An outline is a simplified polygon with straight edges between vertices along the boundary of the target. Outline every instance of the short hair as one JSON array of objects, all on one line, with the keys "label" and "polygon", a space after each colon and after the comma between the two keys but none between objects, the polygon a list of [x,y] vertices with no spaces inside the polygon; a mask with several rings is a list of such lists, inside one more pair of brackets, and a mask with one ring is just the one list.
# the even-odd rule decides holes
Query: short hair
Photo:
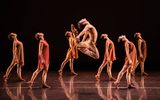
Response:
[{"label": "short hair", "polygon": [[142,35],[141,34],[140,32],[136,32],[134,35],[135,38],[138,34]]},{"label": "short hair", "polygon": [[35,38],[38,40],[39,40],[39,36],[43,36],[44,34],[40,32],[39,32],[35,34]]},{"label": "short hair", "polygon": [[72,32],[68,31],[66,31],[65,36],[69,37],[68,36],[68,34],[71,34],[72,36]]},{"label": "short hair", "polygon": [[101,34],[101,38],[108,37],[108,34]]},{"label": "short hair", "polygon": [[122,35],[118,37],[118,42],[119,42],[124,38],[126,38],[126,36],[124,35]]},{"label": "short hair", "polygon": [[16,33],[12,33],[14,32],[10,33],[8,36],[8,39],[11,40],[13,39],[12,36],[16,36]]}]

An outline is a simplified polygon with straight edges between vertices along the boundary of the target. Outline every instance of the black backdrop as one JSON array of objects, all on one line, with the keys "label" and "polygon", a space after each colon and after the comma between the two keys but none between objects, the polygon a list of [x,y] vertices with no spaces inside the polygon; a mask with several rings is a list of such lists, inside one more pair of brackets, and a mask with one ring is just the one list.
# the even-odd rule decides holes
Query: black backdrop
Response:
[{"label": "black backdrop", "polygon": [[37,65],[37,61],[38,41],[34,37],[35,32],[43,32],[47,41],[50,45],[50,70],[57,70],[65,57],[66,52],[68,48],[68,44],[67,40],[64,35],[65,31],[70,30],[70,24],[72,23],[76,25],[79,20],[83,18],[87,18],[90,22],[92,24],[96,27],[99,34],[97,44],[100,54],[100,60],[95,60],[79,52],[79,59],[75,61],[75,69],[87,69],[91,70],[97,69],[103,60],[104,46],[105,41],[100,39],[100,34],[107,33],[114,42],[116,47],[117,61],[115,61],[113,69],[119,69],[122,67],[124,58],[124,52],[123,45],[117,42],[118,36],[122,34],[126,34],[129,40],[135,42],[133,37],[133,33],[138,31],[142,33],[142,37],[147,41],[148,45],[148,57],[146,63],[146,69],[151,70],[155,70],[159,69],[160,54],[159,37],[159,28],[158,30],[159,22],[159,17],[158,15],[159,11],[158,7],[158,3],[154,2],[147,2],[146,0],[132,1],[124,1],[120,0],[115,1],[107,0],[104,2],[85,1],[71,1],[39,0],[1,0],[0,6],[2,7],[1,9],[0,22],[1,26],[0,31],[0,69],[5,70],[9,65],[12,59],[12,42],[7,39],[7,35],[11,32],[15,32],[18,34],[18,38],[24,43],[25,53],[25,70],[31,70],[35,69]]}]

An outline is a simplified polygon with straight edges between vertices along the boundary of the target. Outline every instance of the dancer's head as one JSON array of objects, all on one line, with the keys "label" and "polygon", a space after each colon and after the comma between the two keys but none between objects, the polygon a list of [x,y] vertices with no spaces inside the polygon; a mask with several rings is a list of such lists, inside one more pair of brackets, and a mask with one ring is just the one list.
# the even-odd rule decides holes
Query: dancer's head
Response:
[{"label": "dancer's head", "polygon": [[68,31],[66,31],[65,36],[67,37],[71,37],[72,36],[72,32]]},{"label": "dancer's head", "polygon": [[89,24],[89,20],[88,22],[86,18],[84,18],[82,19],[78,22],[78,28],[81,28],[81,26]]},{"label": "dancer's head", "polygon": [[10,33],[8,36],[9,41],[10,40],[13,40],[17,38],[17,34],[15,33]]},{"label": "dancer's head", "polygon": [[141,33],[140,32],[136,32],[134,35],[134,37],[139,38],[141,38]]},{"label": "dancer's head", "polygon": [[44,34],[40,32],[38,32],[35,34],[35,38],[38,40],[40,40],[44,38]]},{"label": "dancer's head", "polygon": [[125,35],[121,35],[120,37],[119,35],[118,42],[122,41],[126,41],[127,39]]},{"label": "dancer's head", "polygon": [[101,38],[104,39],[108,39],[108,34],[101,34]]},{"label": "dancer's head", "polygon": [[72,33],[74,33],[76,37],[78,35],[78,31],[77,30],[73,24],[71,24],[71,29]]}]

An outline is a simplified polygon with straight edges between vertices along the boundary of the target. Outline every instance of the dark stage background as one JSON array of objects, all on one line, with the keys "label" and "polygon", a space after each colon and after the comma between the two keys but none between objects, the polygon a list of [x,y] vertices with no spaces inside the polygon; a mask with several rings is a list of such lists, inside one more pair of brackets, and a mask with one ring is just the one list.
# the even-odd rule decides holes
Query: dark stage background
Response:
[{"label": "dark stage background", "polygon": [[[25,65],[23,70],[31,70],[35,69],[37,65],[38,41],[34,37],[35,32],[43,32],[47,41],[50,45],[50,70],[58,70],[62,61],[64,60],[68,47],[68,42],[64,35],[66,31],[70,30],[70,25],[72,22],[75,26],[79,20],[83,18],[87,18],[90,22],[92,24],[96,27],[99,34],[97,44],[100,54],[100,60],[95,60],[79,52],[79,59],[75,61],[75,69],[78,70],[97,70],[103,59],[104,47],[105,41],[100,39],[100,34],[104,33],[108,33],[110,38],[114,41],[116,49],[117,59],[113,65],[113,69],[121,69],[124,59],[124,51],[122,43],[118,43],[117,40],[118,36],[122,34],[127,34],[128,39],[135,42],[135,40],[133,37],[133,33],[138,31],[142,33],[142,37],[147,41],[148,47],[148,56],[146,61],[145,66],[147,70],[159,70],[160,55],[159,34],[159,18],[158,14],[159,12],[158,3],[154,2],[148,2],[145,0],[133,1],[125,0],[127,1],[118,0],[120,1],[106,0],[105,2],[101,2],[87,1],[65,1],[45,0],[1,0],[0,7],[1,5],[0,20],[0,56],[0,70],[6,70],[10,63],[12,59],[12,42],[8,40],[7,36],[11,32],[15,32],[18,34],[18,38],[24,43],[25,57]],[[69,69],[69,67],[66,68]]]}]

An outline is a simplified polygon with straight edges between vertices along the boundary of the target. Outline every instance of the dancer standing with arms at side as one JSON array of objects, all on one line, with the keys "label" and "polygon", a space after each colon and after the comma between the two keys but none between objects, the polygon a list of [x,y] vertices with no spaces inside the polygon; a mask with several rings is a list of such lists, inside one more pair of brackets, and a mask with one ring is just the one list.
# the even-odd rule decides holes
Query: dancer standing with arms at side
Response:
[{"label": "dancer standing with arms at side", "polygon": [[[71,64],[69,64],[71,72],[73,75],[79,75],[74,71],[73,62],[74,64],[74,59],[78,59],[78,51],[76,41],[75,34],[69,31],[68,30],[65,34],[65,35],[68,39],[69,44],[69,48],[67,52],[65,60],[62,62],[61,67],[59,71],[59,74],[62,75],[64,67],[69,60],[69,62]],[[72,29],[72,24],[71,27]]]},{"label": "dancer standing with arms at side", "polygon": [[113,83],[116,85],[117,89],[120,82],[121,79],[126,72],[127,87],[129,88],[133,88],[134,87],[131,83],[131,73],[133,69],[137,62],[137,54],[135,45],[130,41],[127,39],[125,35],[121,35],[123,36],[119,36],[118,41],[120,42],[121,39],[124,43],[125,51],[126,55],[125,62],[122,69],[121,70],[118,74],[117,80]]},{"label": "dancer standing with arms at side", "polygon": [[9,39],[12,40],[13,40],[13,49],[12,50],[13,54],[13,58],[11,63],[9,67],[8,67],[6,72],[4,76],[3,75],[3,79],[6,83],[8,78],[8,77],[11,71],[16,64],[17,66],[17,73],[20,80],[20,81],[24,81],[24,80],[21,75],[21,70],[24,65],[24,50],[23,43],[17,39],[17,34],[15,33],[10,33],[8,36]]},{"label": "dancer standing with arms at side", "polygon": [[28,83],[30,84],[30,88],[31,88],[35,79],[40,72],[43,71],[42,78],[42,83],[44,88],[49,88],[51,87],[46,84],[47,75],[49,67],[49,45],[45,39],[44,38],[44,34],[42,33],[36,33],[35,38],[40,41],[39,42],[38,57],[38,64],[37,68],[33,74],[30,81]]},{"label": "dancer standing with arms at side", "polygon": [[141,71],[141,75],[148,75],[144,70],[144,65],[147,55],[147,45],[145,40],[141,37],[141,33],[139,32],[138,32],[134,34],[134,37],[137,39],[138,43],[138,55],[137,59],[138,57],[138,62],[134,69],[133,74],[134,75],[135,75],[135,71],[139,64],[140,64]]},{"label": "dancer standing with arms at side", "polygon": [[105,50],[103,62],[102,63],[98,70],[97,74],[95,76],[96,80],[99,80],[100,78],[101,73],[103,69],[106,65],[107,63],[107,71],[109,78],[109,80],[116,80],[112,75],[112,71],[111,73],[112,68],[112,64],[115,59],[116,61],[115,47],[113,41],[109,39],[108,35],[106,34],[102,34],[101,37],[102,38],[106,40],[105,46]]}]

